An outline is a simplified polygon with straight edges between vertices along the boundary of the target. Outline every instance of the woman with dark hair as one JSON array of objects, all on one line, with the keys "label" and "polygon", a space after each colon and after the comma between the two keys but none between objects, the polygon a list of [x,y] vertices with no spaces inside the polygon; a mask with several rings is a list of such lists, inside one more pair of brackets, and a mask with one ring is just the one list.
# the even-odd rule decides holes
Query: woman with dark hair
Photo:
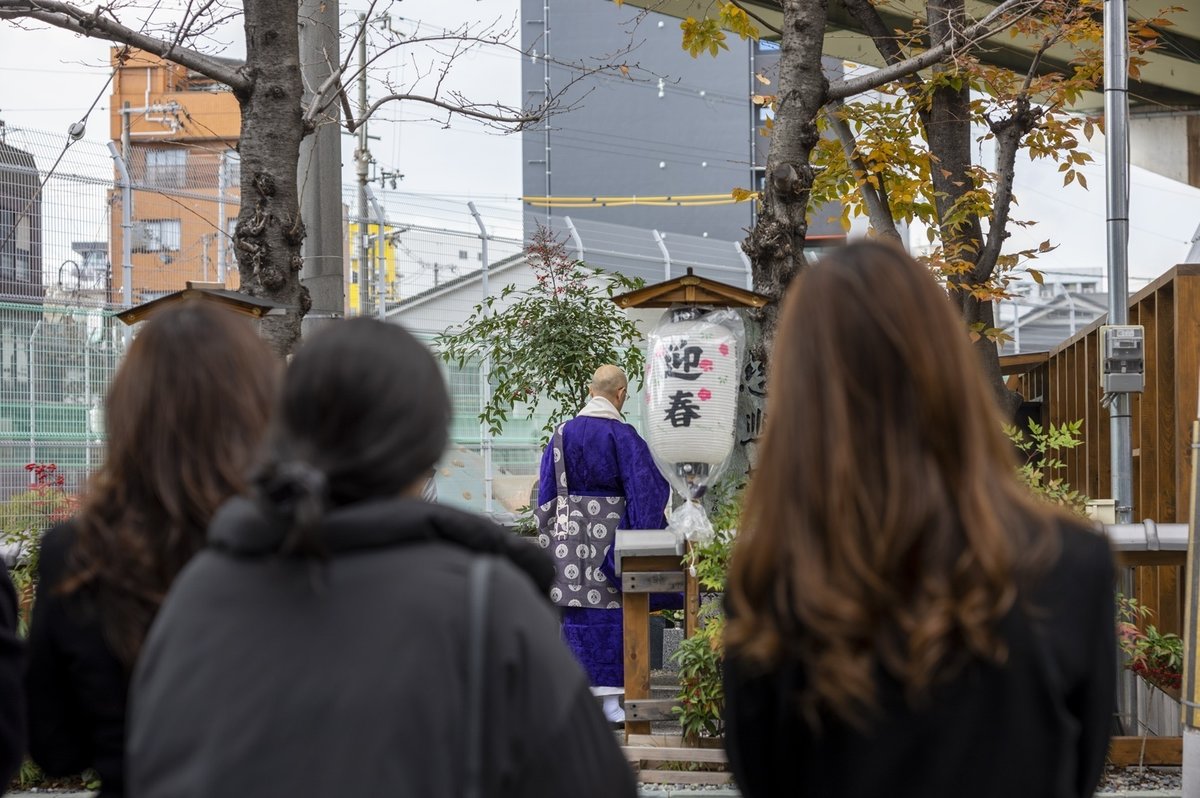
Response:
[{"label": "woman with dark hair", "polygon": [[49,775],[72,775],[93,767],[100,776],[102,797],[123,795],[126,701],[130,676],[148,629],[175,576],[204,544],[204,532],[217,507],[242,490],[267,424],[278,381],[279,363],[248,322],[223,309],[193,301],[160,313],[137,335],[110,385],[106,402],[107,450],[103,466],[90,479],[77,517],[48,531],[40,546],[39,579],[29,638],[30,658],[26,686],[29,703],[29,746],[33,758]]},{"label": "woman with dark hair", "polygon": [[803,793],[868,798],[885,795],[1090,797],[1101,774],[1115,702],[1114,569],[1107,541],[1076,519],[1036,500],[1015,478],[1013,451],[960,319],[928,271],[899,250],[879,243],[857,243],[833,252],[799,276],[786,296],[772,355],[767,426],[746,504],[729,580],[726,679],[727,747],[737,780],[746,798]]},{"label": "woman with dark hair", "polygon": [[18,617],[18,600],[4,561],[0,558],[0,794],[17,773],[26,749],[25,708],[25,698],[22,688],[22,676],[24,669],[24,650],[17,635]]},{"label": "woman with dark hair", "polygon": [[591,695],[586,678],[560,640],[556,616],[546,597],[554,568],[538,549],[478,517],[421,500],[421,492],[446,443],[451,410],[445,385],[431,352],[400,327],[364,318],[336,323],[301,346],[288,370],[255,499],[234,499],[222,509],[209,530],[209,546],[177,581],[149,636],[134,682],[130,743],[131,795],[150,797],[329,795],[632,797],[633,777]]}]

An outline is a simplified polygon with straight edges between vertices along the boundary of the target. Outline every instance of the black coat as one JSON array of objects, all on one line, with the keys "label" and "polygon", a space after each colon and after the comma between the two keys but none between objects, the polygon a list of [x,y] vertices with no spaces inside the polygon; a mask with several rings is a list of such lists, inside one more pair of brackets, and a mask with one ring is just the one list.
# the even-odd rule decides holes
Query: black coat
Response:
[{"label": "black coat", "polygon": [[49,530],[42,539],[38,583],[29,636],[29,666],[25,680],[29,707],[29,749],[33,760],[50,776],[73,776],[93,767],[101,777],[103,798],[115,798],[123,794],[125,717],[129,674],[104,640],[94,599],[87,589],[64,596],[57,591],[67,571],[68,559],[77,532],[70,521]]},{"label": "black coat", "polygon": [[225,506],[210,528],[210,549],[197,556],[177,579],[147,639],[134,679],[129,744],[130,794],[144,798],[396,795],[451,798],[462,793],[467,635],[467,577],[469,565],[484,552],[496,559],[487,612],[485,728],[485,796],[616,798],[635,795],[634,780],[577,664],[561,642],[556,615],[544,596],[553,570],[540,551],[477,517],[409,498],[355,505],[331,512],[320,527],[329,555],[326,561],[286,558],[274,554],[285,531],[250,501],[238,499]]},{"label": "black coat", "polygon": [[17,599],[5,565],[0,560],[0,792],[1,794],[18,771],[25,752],[25,700],[21,685],[21,679],[24,662],[23,649],[16,633],[17,621]]},{"label": "black coat", "polygon": [[1000,626],[1010,649],[1005,666],[970,665],[951,681],[936,688],[926,706],[912,709],[896,680],[879,677],[881,714],[865,732],[826,717],[821,734],[815,733],[799,718],[793,698],[806,682],[803,670],[796,662],[760,675],[732,656],[726,663],[726,744],[734,774],[745,798],[807,795],[872,798],[883,795],[905,795],[926,798],[1010,798],[1083,798],[1091,796],[1101,776],[1115,704],[1116,644],[1115,640],[1114,569],[1107,540],[1090,530],[1071,527],[1062,531],[1062,550],[1057,563],[1031,592],[1036,621],[1017,609]]}]

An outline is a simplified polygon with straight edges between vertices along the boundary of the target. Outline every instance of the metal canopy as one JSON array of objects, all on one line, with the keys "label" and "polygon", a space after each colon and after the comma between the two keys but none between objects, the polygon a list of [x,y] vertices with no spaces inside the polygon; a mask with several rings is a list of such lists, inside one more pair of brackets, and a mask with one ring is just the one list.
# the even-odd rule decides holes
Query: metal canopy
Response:
[{"label": "metal canopy", "polygon": [[769,298],[760,294],[695,275],[689,266],[686,275],[613,297],[613,301],[622,308],[664,308],[679,304],[700,305],[710,305],[722,307],[748,307],[761,308],[770,302]]},{"label": "metal canopy", "polygon": [[[1139,111],[1200,108],[1200,9],[1190,9],[1171,15],[1172,27],[1160,30],[1160,47],[1146,56],[1148,63],[1140,68],[1140,77],[1129,81],[1130,106]],[[829,56],[876,67],[884,64],[874,45],[845,10],[840,0],[830,0],[824,53]],[[986,63],[1019,71],[1027,70],[1038,41],[1006,31],[986,43],[979,53]],[[679,18],[702,17],[712,6],[711,0],[626,0],[627,4]],[[910,29],[914,8],[896,0],[888,0],[877,7],[890,29]],[[776,29],[782,25],[782,12],[775,0],[742,0],[742,5]],[[1160,0],[1129,0],[1129,19],[1135,20],[1155,17],[1165,4]],[[1065,71],[1070,54],[1068,47],[1060,46],[1051,49],[1040,65],[1043,73]],[[974,19],[982,18],[999,4],[999,0],[966,0],[966,12]],[[1103,106],[1101,92],[1086,92],[1075,107],[1077,111],[1098,110]],[[760,24],[765,39],[778,38]]]},{"label": "metal canopy", "polygon": [[130,326],[147,319],[168,307],[184,301],[204,301],[216,303],[234,312],[256,318],[283,313],[293,308],[287,305],[225,289],[221,284],[196,283],[189,281],[186,288],[133,307],[115,315],[118,319]]}]

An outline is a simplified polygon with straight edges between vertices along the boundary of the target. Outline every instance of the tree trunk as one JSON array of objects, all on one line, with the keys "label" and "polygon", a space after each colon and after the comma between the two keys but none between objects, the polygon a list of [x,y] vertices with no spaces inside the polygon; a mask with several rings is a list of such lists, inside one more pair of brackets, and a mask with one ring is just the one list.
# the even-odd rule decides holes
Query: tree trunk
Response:
[{"label": "tree trunk", "polygon": [[817,117],[824,103],[828,84],[822,69],[822,55],[827,13],[827,0],[782,0],[784,19],[779,63],[778,98],[767,162],[761,212],[743,247],[751,260],[755,288],[774,300],[757,315],[762,327],[762,342],[754,354],[764,363],[772,345],[780,300],[786,288],[802,266],[807,224],[806,216],[813,180],[810,155],[818,140]]},{"label": "tree trunk", "polygon": [[[956,203],[976,186],[972,176],[970,90],[965,75],[956,87],[943,79],[957,71],[953,63],[936,65],[933,69],[934,88],[928,107],[921,114],[930,151],[936,158],[930,169],[935,192],[942,244],[951,261],[960,260],[959,268],[953,271],[949,279],[949,293],[968,327],[979,324],[984,329],[995,327],[991,301],[978,299],[970,293],[971,284],[976,276],[975,263],[984,245],[981,220],[973,214],[955,221],[953,215]],[[1020,400],[1006,388],[1000,371],[998,351],[994,341],[981,334],[973,346],[985,375],[1002,409],[1010,415]],[[929,0],[927,12],[932,47],[950,38],[952,27],[960,29],[966,25],[965,0]]]},{"label": "tree trunk", "polygon": [[237,93],[241,111],[241,204],[235,238],[242,292],[289,305],[287,313],[263,318],[261,334],[280,356],[289,354],[300,337],[301,320],[311,304],[307,291],[300,283],[301,245],[306,231],[299,212],[297,170],[300,143],[306,132],[302,117],[302,85],[299,60],[298,3],[294,0],[245,0],[246,59],[245,70],[251,86]]}]

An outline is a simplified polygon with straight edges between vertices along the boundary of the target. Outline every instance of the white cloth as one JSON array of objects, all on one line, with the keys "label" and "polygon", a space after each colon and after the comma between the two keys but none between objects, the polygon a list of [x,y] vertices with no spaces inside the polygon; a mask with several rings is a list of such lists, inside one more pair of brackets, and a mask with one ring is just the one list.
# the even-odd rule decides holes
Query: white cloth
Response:
[{"label": "white cloth", "polygon": [[623,422],[624,418],[620,411],[607,398],[600,396],[592,396],[578,413],[576,417],[583,417],[606,418]]},{"label": "white cloth", "polygon": [[590,690],[594,696],[598,697],[617,696],[624,696],[624,687],[608,686],[591,686]]}]

